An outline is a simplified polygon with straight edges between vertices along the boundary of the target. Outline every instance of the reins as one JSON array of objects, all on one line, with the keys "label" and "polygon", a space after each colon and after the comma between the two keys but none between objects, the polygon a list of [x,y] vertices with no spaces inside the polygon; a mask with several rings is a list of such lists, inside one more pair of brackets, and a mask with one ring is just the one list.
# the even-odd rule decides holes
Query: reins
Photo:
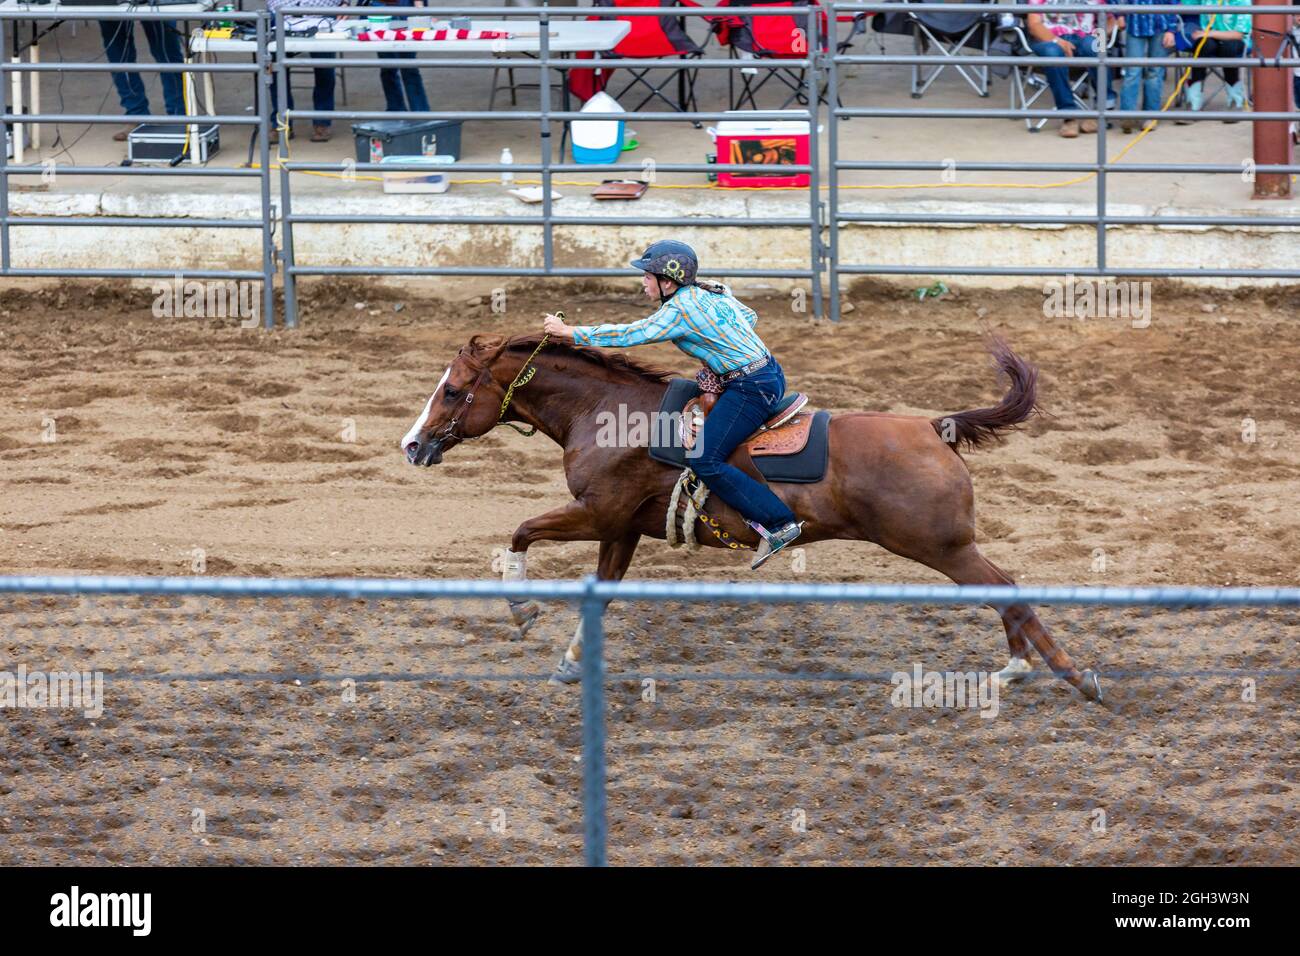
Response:
[{"label": "reins", "polygon": [[[543,335],[538,345],[523,365],[519,373],[507,388],[501,404],[497,424],[505,424],[526,437],[530,437],[538,432],[536,425],[526,429],[512,422],[505,421],[505,417],[513,398],[515,390],[528,384],[537,372],[537,368],[531,364],[549,340],[549,333]],[[466,393],[458,414],[451,419],[437,437],[443,440],[456,437],[455,431],[456,427],[468,412],[474,401],[476,392],[484,377],[490,374],[490,366],[483,366],[470,389]],[[565,319],[563,311],[556,313],[559,318]]]},{"label": "reins", "polygon": [[[531,364],[534,359],[549,339],[549,333],[543,335],[536,348],[526,361],[518,376],[511,383],[505,393],[500,409],[498,424],[505,424],[526,437],[530,437],[537,433],[537,426],[532,426],[527,430],[512,422],[505,421],[505,415],[512,400],[515,389],[520,388],[528,384],[536,374],[537,368]],[[558,312],[557,316],[562,319],[566,318],[563,312]]]}]

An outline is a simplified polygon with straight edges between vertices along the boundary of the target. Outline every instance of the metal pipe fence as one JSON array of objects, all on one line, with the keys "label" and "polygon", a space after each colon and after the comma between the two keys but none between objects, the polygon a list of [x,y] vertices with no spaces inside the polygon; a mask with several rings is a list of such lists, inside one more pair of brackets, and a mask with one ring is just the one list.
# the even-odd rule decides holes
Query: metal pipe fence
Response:
[{"label": "metal pipe fence", "polygon": [[[250,795],[260,819],[291,814],[256,788],[316,807],[306,785],[310,772],[325,773],[350,832],[330,839],[332,860],[384,862],[363,844],[396,839],[376,823],[387,807],[365,808],[367,800],[397,804],[428,786],[427,810],[439,819],[465,800],[462,784],[430,781],[410,767],[413,760],[439,758],[439,766],[511,766],[523,757],[543,766],[572,759],[582,767],[551,799],[580,813],[584,861],[593,866],[609,862],[610,793],[621,830],[635,834],[629,816],[681,820],[675,796],[643,812],[628,807],[630,776],[663,772],[673,781],[715,773],[723,755],[736,776],[716,780],[720,792],[775,783],[751,755],[757,743],[725,742],[709,733],[721,714],[700,702],[714,695],[736,697],[709,705],[724,712],[742,705],[805,736],[839,713],[852,729],[818,745],[863,761],[881,734],[925,734],[928,748],[939,716],[968,761],[993,762],[1023,732],[1111,746],[1134,735],[1182,728],[1188,739],[1167,742],[1181,778],[1236,751],[1263,780],[1289,744],[1300,686],[1300,588],[930,586],[569,580],[526,581],[67,576],[0,576],[0,626],[10,655],[0,666],[0,707],[17,708],[3,724],[15,780],[62,765],[28,752],[33,743],[71,740],[101,776],[112,771],[113,752],[169,751],[212,791]],[[998,716],[998,686],[970,721],[952,701],[917,715],[894,699],[909,660],[962,674],[967,658],[994,655],[988,609],[1019,604],[1043,606],[1069,650],[1099,658],[1105,688],[1121,700],[1101,713],[1047,673],[1037,688],[1016,691],[1010,725],[990,739],[983,718]],[[484,600],[562,602],[577,609],[583,634],[582,685],[546,698],[506,691],[510,685],[537,687],[548,675],[526,663],[551,650],[502,638],[505,608],[478,610]],[[96,673],[105,681],[95,718],[37,713],[19,722],[22,701],[6,700],[17,666],[38,670]],[[865,826],[882,831],[930,816],[907,791],[915,774],[899,765],[874,793]],[[329,688],[393,682],[418,699],[396,719],[390,709],[339,715]],[[1120,819],[1119,797],[1148,810],[1157,805],[1124,764],[1102,785],[1101,768],[1069,785],[1083,793],[1110,788],[1094,801]],[[47,847],[60,846],[58,817],[29,813],[5,832]],[[663,708],[629,725],[633,698],[673,691],[681,722],[669,721]],[[352,778],[314,749],[333,746],[375,762],[364,781]],[[1129,806],[1124,817],[1158,848],[1180,824],[1148,819]],[[1023,813],[1021,796],[985,779],[990,802],[978,814]],[[534,720],[563,725],[573,699],[580,701],[581,733],[548,742]],[[1246,851],[1247,833],[1205,823],[1216,852]],[[436,833],[406,823],[391,852],[409,854]],[[279,750],[254,745],[257,732],[283,736],[286,714],[299,744]],[[663,771],[636,761],[672,741],[681,758]],[[1252,798],[1251,827],[1272,813],[1280,830],[1292,810]],[[394,719],[421,739],[373,750],[351,740],[395,739]],[[850,840],[858,862],[888,861],[871,836]],[[729,859],[745,842],[729,824],[712,852]],[[240,839],[258,839],[232,808],[222,816]],[[1252,787],[1229,767],[1232,793],[1278,793]],[[611,652],[604,636],[611,615],[620,638]],[[184,714],[167,726],[173,698],[183,698]],[[469,747],[463,760],[437,728]],[[1237,686],[1254,709],[1233,711]],[[547,787],[557,787],[558,774],[538,771]],[[41,806],[58,810],[59,797],[51,792]],[[806,776],[819,761],[795,760]],[[21,812],[9,803],[6,824]]]},{"label": "metal pipe fence", "polygon": [[[387,14],[444,17],[532,18],[538,25],[539,48],[535,57],[510,63],[513,69],[538,72],[539,110],[389,112],[288,110],[285,122],[299,119],[411,119],[503,122],[536,121],[539,125],[540,163],[452,163],[444,167],[449,174],[461,171],[496,173],[538,173],[541,178],[540,215],[507,217],[511,225],[535,225],[542,231],[541,264],[530,267],[505,265],[372,267],[298,263],[294,247],[294,225],[399,222],[426,225],[501,225],[502,216],[339,216],[293,212],[292,173],[313,171],[326,173],[396,171],[417,168],[400,164],[352,163],[327,164],[291,162],[281,137],[281,193],[283,197],[285,320],[290,327],[297,322],[297,277],[333,275],[606,277],[638,274],[630,268],[564,266],[556,263],[554,227],[649,226],[736,227],[736,221],[702,217],[556,216],[552,200],[554,175],[567,172],[645,173],[643,163],[575,164],[555,161],[552,125],[592,119],[579,111],[551,108],[553,93],[558,90],[567,106],[569,69],[659,68],[692,70],[797,69],[804,73],[804,98],[814,106],[792,111],[754,111],[746,114],[753,119],[803,120],[809,124],[810,154],[818,156],[817,104],[821,80],[814,55],[804,59],[686,59],[679,61],[611,57],[598,52],[589,59],[569,59],[552,51],[550,25],[553,20],[586,19],[599,11],[589,8],[538,8],[406,7],[385,9]],[[807,279],[811,283],[814,315],[822,317],[822,220],[818,184],[818,163],[785,168],[785,172],[810,174],[808,216],[746,219],[742,225],[758,228],[800,228],[809,231],[809,268],[766,268],[734,269],[723,266],[712,271],[729,277]],[[682,18],[770,13],[762,7],[617,8],[610,15]],[[628,110],[617,118],[640,122],[702,122],[733,118],[727,112],[690,110],[672,111]],[[440,68],[498,68],[501,59],[459,57],[434,60]],[[383,67],[386,61],[359,59],[298,59],[297,65]],[[818,49],[818,19],[810,8],[785,12],[807,22],[808,50]],[[655,163],[654,173],[709,172],[718,167],[700,163]],[[299,11],[308,15],[342,15],[348,8],[323,6]],[[287,57],[277,57],[277,79],[282,91],[287,87]],[[728,166],[728,172],[755,173],[771,169],[759,164]],[[275,49],[284,49],[284,23],[276,23]],[[557,87],[552,70],[560,73]]]},{"label": "metal pipe fence", "polygon": [[[845,82],[844,68],[935,67],[958,63],[987,68],[1039,69],[1059,65],[1059,58],[964,51],[956,55],[851,52],[838,46],[835,27],[841,20],[881,13],[973,13],[969,4],[830,3],[815,7],[492,8],[455,6],[386,8],[385,14],[509,19],[537,25],[537,54],[509,62],[513,69],[537,73],[538,108],[480,111],[288,110],[289,66],[385,68],[393,60],[289,56],[284,20],[262,12],[185,14],[186,18],[256,23],[250,63],[131,64],[10,62],[0,57],[0,115],[20,141],[24,125],[59,122],[120,123],[117,116],[9,112],[9,79],[61,70],[256,76],[254,115],[207,115],[201,121],[255,129],[259,160],[257,167],[167,168],[73,165],[58,168],[67,174],[258,178],[260,219],[13,216],[9,192],[12,179],[47,174],[48,165],[14,164],[0,156],[0,276],[166,278],[176,270],[111,268],[66,269],[13,266],[13,228],[79,226],[181,227],[261,230],[260,270],[185,270],[189,278],[261,281],[264,325],[274,324],[273,285],[278,274],[283,284],[286,325],[298,322],[298,277],[336,275],[406,276],[603,277],[634,274],[631,269],[562,264],[556,250],[556,229],[612,227],[799,229],[808,232],[808,264],[787,268],[733,268],[723,261],[714,273],[736,278],[778,278],[809,282],[814,314],[839,317],[841,281],[852,276],[1007,276],[1300,278],[1300,269],[1289,267],[1230,268],[1210,263],[1112,263],[1106,251],[1110,231],[1136,227],[1245,227],[1292,230],[1300,219],[1290,215],[1118,215],[1107,204],[1111,174],[1241,175],[1242,166],[1223,163],[1131,163],[1108,154],[1107,121],[1168,119],[1168,111],[1110,109],[1102,96],[1088,109],[988,108],[858,105],[841,99],[871,85]],[[556,123],[565,137],[570,123],[590,117],[567,106],[568,71],[605,67],[799,72],[798,111],[744,111],[752,119],[795,119],[808,123],[812,162],[782,169],[810,176],[804,213],[736,219],[718,215],[558,215],[550,198],[556,175],[575,172],[644,174],[643,163],[566,163],[553,144]],[[272,125],[297,120],[437,119],[479,123],[524,122],[537,124],[538,161],[509,164],[459,161],[444,168],[450,173],[525,173],[541,177],[541,201],[537,211],[503,216],[429,213],[402,215],[298,211],[293,194],[296,175],[415,170],[413,165],[295,161],[282,135],[274,162],[268,141]],[[800,58],[623,59],[603,52],[580,61],[552,48],[551,25],[597,14],[622,17],[790,16],[805,23],[807,56]],[[841,123],[864,120],[1044,120],[1053,118],[1097,120],[1096,157],[1090,162],[939,162],[934,159],[898,160],[846,154]],[[862,211],[846,207],[846,173],[870,171],[1058,172],[1096,178],[1093,202],[1076,213],[983,214],[963,212],[959,204],[923,213]],[[841,253],[842,230],[888,224],[943,225],[999,224],[1076,226],[1093,230],[1093,260],[1066,265],[852,262]],[[541,234],[538,262],[526,266],[507,263],[380,265],[302,262],[295,246],[295,228],[367,224],[442,226],[484,229],[500,226],[535,227]],[[1223,13],[1222,6],[1093,4],[1056,4],[1053,11],[1095,13],[1103,25],[1128,12]],[[1274,56],[1198,57],[1197,64],[1211,68],[1236,66],[1248,72],[1300,67],[1300,53],[1289,40]],[[1071,57],[1070,67],[1159,66],[1175,74],[1189,67],[1189,59],[1112,56],[1102,43],[1094,57]],[[1286,122],[1300,117],[1294,109],[1243,113],[1223,110],[1179,111],[1178,118],[1194,121]],[[694,109],[685,111],[633,110],[621,115],[627,121],[662,123],[715,121],[734,114]],[[0,10],[0,49],[5,46],[7,30],[24,20],[59,20],[69,11]],[[459,70],[496,68],[506,62],[494,56],[457,56],[416,61]],[[176,19],[168,10],[129,9],[94,17],[127,22]],[[1006,30],[1040,8],[1023,3],[988,5],[987,16],[1010,17]],[[656,163],[655,176],[717,171],[714,163]],[[1234,13],[1287,15],[1300,12],[1300,5],[1232,7]],[[1294,175],[1300,163],[1259,163],[1255,175]],[[305,15],[355,13],[355,8],[323,6],[295,10]],[[270,108],[270,84],[275,82],[282,107],[277,121]],[[758,173],[770,166],[728,165],[730,173]],[[825,116],[827,156],[823,158],[820,119]],[[823,308],[823,279],[829,279],[829,299]],[[278,251],[274,235],[278,219],[283,230]],[[557,90],[564,101],[560,109],[551,108]],[[164,122],[175,117],[149,116],[144,122]]]},{"label": "metal pipe fence", "polygon": [[[263,158],[259,169],[216,167],[188,168],[112,165],[11,164],[5,150],[0,150],[0,276],[39,278],[174,278],[183,270],[103,267],[69,268],[13,266],[13,229],[41,227],[95,227],[244,229],[260,231],[260,269],[183,269],[187,278],[224,282],[253,281],[261,283],[262,326],[270,329],[275,324],[274,283],[277,268],[274,235],[276,214],[270,191],[268,136],[270,114],[267,84],[259,80],[268,74],[268,26],[265,12],[227,12],[221,18],[256,25],[251,64],[202,64],[186,63],[123,63],[89,62],[29,63],[7,57],[8,30],[21,22],[60,21],[77,17],[69,9],[43,10],[38,6],[18,10],[0,9],[0,119],[12,133],[15,159],[21,156],[26,126],[49,123],[121,124],[124,118],[105,114],[10,112],[10,76],[19,90],[19,77],[57,71],[151,74],[180,73],[187,84],[191,74],[247,74],[258,80],[254,115],[210,115],[202,117],[202,123],[255,128]],[[16,177],[47,177],[52,173],[66,175],[228,178],[258,178],[260,187],[260,215],[253,219],[209,217],[53,216],[13,216],[9,204],[10,180]],[[203,20],[199,14],[154,8],[96,12],[92,19],[123,22],[131,30],[136,22],[167,22],[179,19]],[[176,115],[132,115],[132,122],[176,124]],[[186,147],[196,155],[199,124],[189,123]]]}]

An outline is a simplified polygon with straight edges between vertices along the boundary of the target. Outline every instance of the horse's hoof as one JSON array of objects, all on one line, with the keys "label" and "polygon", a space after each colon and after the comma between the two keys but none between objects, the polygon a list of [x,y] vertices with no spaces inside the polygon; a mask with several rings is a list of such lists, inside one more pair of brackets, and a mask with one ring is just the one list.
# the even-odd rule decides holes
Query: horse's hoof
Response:
[{"label": "horse's hoof", "polygon": [[570,685],[580,683],[582,678],[582,666],[580,662],[569,660],[566,653],[562,658],[548,682],[552,685]]},{"label": "horse's hoof", "polygon": [[1001,684],[1008,684],[1021,681],[1027,678],[1033,671],[1032,665],[1025,658],[1012,657],[1005,668],[994,675]]},{"label": "horse's hoof", "polygon": [[1082,672],[1079,690],[1089,700],[1099,704],[1104,702],[1102,690],[1098,673],[1090,668]]},{"label": "horse's hoof", "polygon": [[541,610],[540,605],[535,601],[527,601],[521,602],[511,601],[509,603],[512,620],[519,629],[519,638],[523,638],[540,616]]}]

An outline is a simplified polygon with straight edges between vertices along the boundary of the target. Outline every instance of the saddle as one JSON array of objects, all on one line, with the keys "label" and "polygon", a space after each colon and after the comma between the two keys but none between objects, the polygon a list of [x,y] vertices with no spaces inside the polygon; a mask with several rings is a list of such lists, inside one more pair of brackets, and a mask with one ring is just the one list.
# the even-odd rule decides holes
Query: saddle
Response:
[{"label": "saddle", "polygon": [[[785,395],[777,405],[771,417],[741,444],[752,458],[774,455],[789,455],[804,451],[810,437],[814,416],[810,414],[800,415],[810,399],[805,393],[793,392]],[[687,401],[681,411],[681,440],[686,449],[693,449],[706,419],[716,403],[718,394],[710,392],[702,392]]]},{"label": "saddle", "polygon": [[[792,391],[783,397],[765,423],[735,449],[728,461],[758,479],[772,483],[814,483],[824,478],[829,456],[829,411],[808,411],[808,395]],[[681,469],[690,467],[693,458],[687,453],[695,447],[702,426],[717,399],[715,394],[703,392],[694,379],[672,379],[660,405],[659,417],[673,422],[673,428],[652,428],[649,455],[655,461]]]}]

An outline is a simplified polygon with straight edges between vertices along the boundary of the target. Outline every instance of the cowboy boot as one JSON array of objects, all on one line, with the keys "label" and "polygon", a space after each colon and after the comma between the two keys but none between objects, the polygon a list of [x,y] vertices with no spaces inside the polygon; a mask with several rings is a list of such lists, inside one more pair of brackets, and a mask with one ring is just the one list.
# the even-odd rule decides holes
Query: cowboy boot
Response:
[{"label": "cowboy boot", "polygon": [[[1227,109],[1235,111],[1244,111],[1246,106],[1245,97],[1244,81],[1238,81],[1238,83],[1225,86],[1228,102]],[[1235,123],[1240,121],[1235,119],[1229,119],[1224,121],[1226,123]]]}]

